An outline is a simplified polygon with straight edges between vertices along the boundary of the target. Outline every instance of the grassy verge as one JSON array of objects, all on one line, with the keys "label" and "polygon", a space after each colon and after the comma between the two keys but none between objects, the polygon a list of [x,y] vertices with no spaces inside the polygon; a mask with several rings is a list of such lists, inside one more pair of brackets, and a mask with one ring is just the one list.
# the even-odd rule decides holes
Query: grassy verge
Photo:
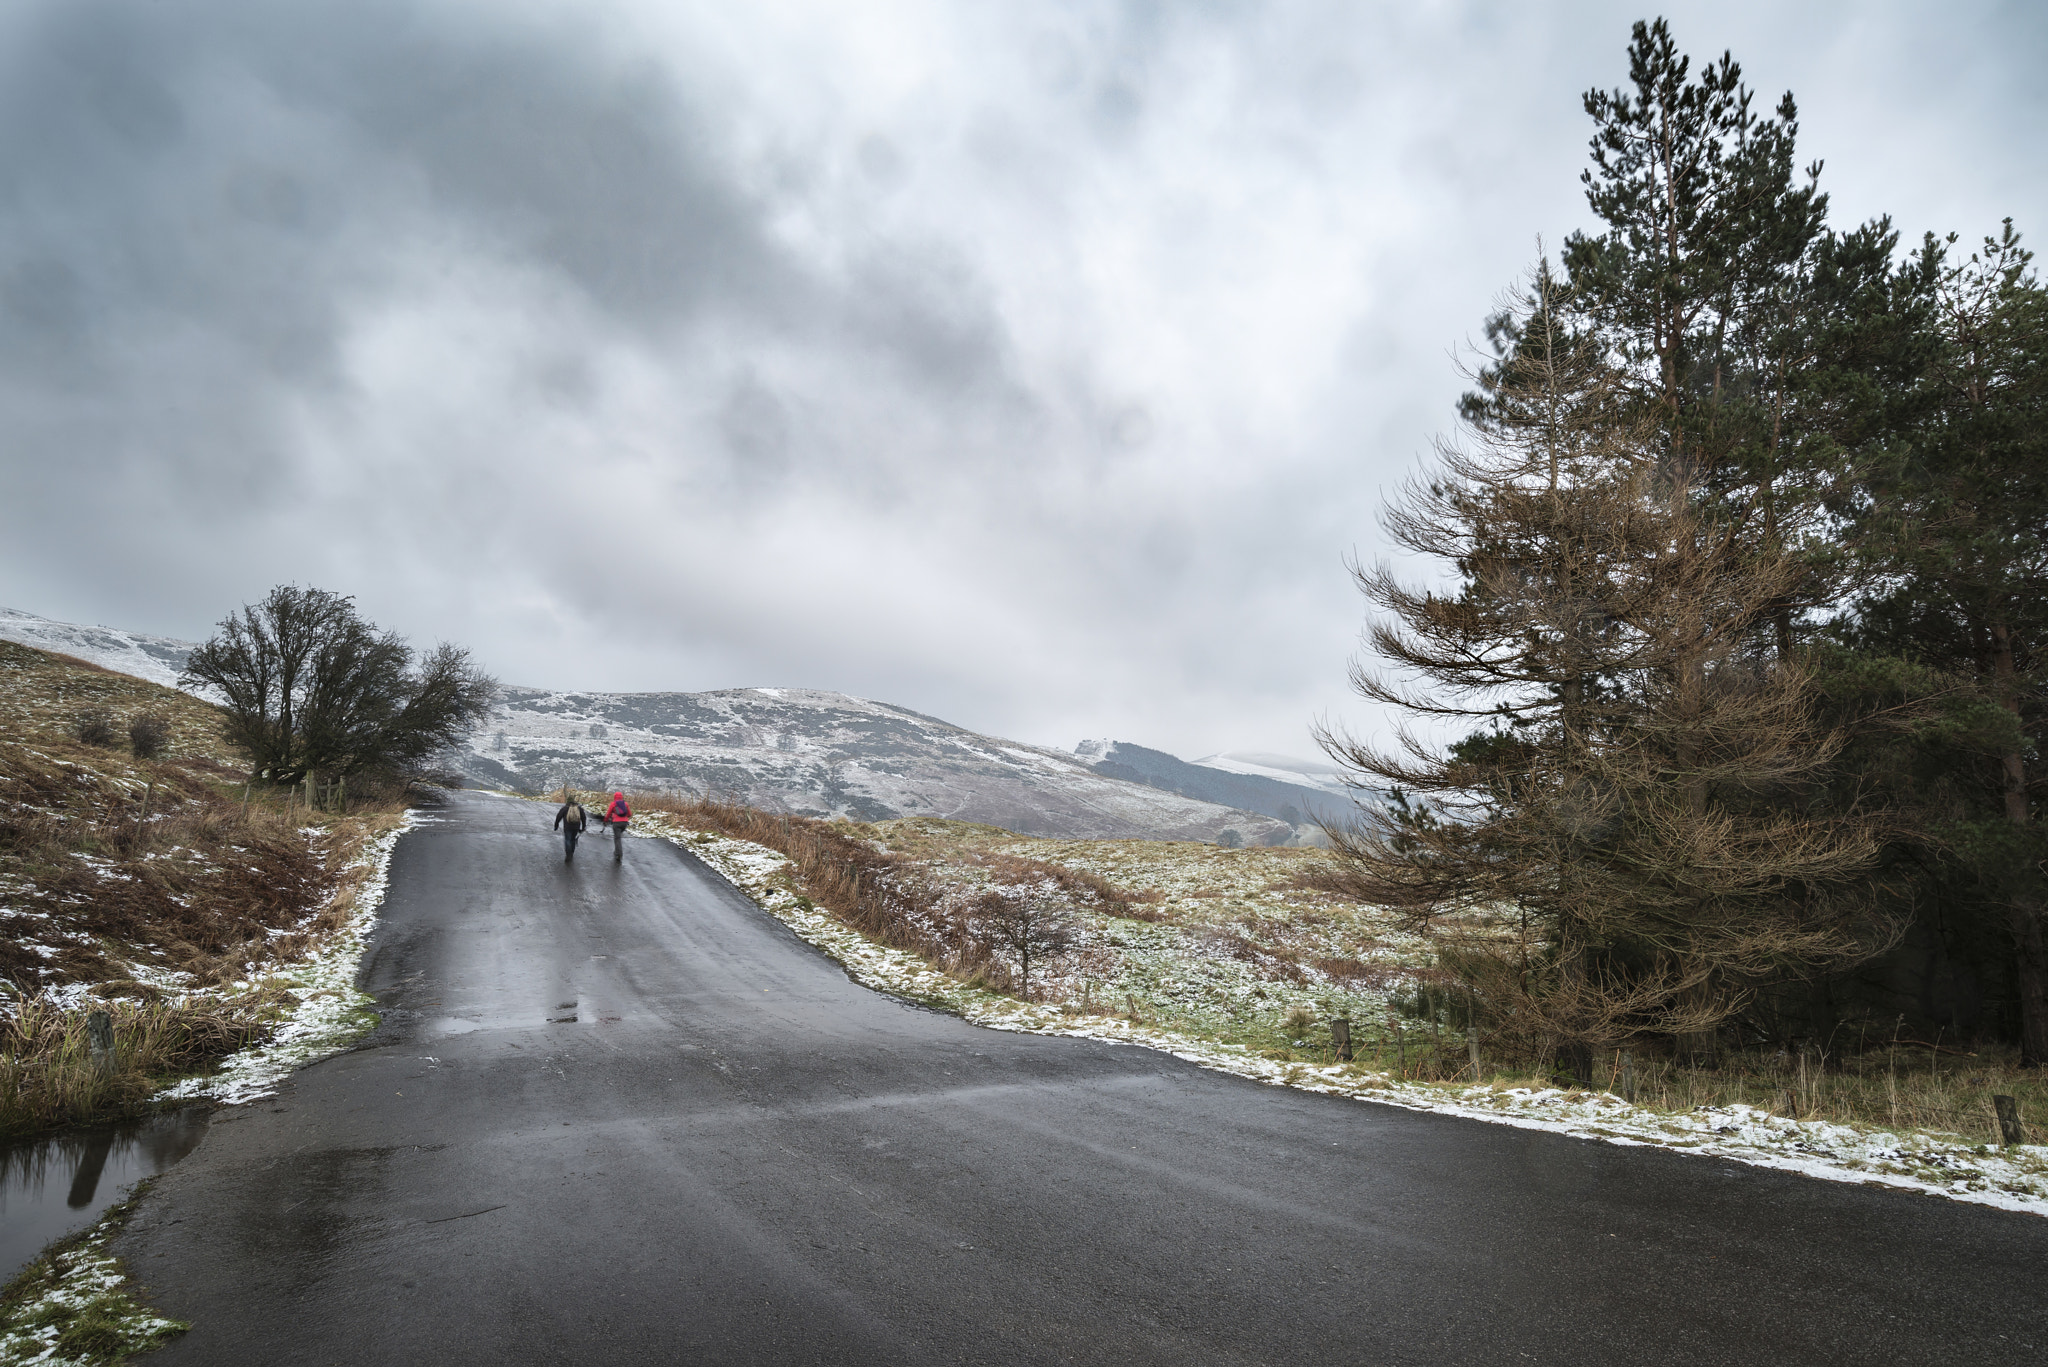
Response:
[{"label": "grassy verge", "polygon": [[[1837,1180],[1874,1181],[2048,1213],[2048,1145],[1999,1146],[1990,1096],[2015,1095],[2037,1141],[2048,1107],[2040,1079],[2001,1057],[1886,1046],[1844,1055],[1727,1054],[1710,1070],[1647,1055],[1631,1060],[1634,1102],[1623,1099],[1620,1056],[1602,1059],[1604,1088],[1564,1087],[1536,1063],[1483,1056],[1475,1078],[1465,1037],[1412,1014],[1416,987],[1430,982],[1428,954],[1367,910],[1332,904],[1304,886],[1305,867],[1267,861],[1319,859],[1317,851],[1236,851],[1167,842],[1026,841],[1007,832],[942,822],[826,823],[657,797],[638,802],[636,824],[686,843],[767,909],[845,964],[859,982],[947,1009],[987,1026],[1141,1043],[1255,1080],[1599,1138],[1691,1149]],[[1017,887],[1039,865],[1056,865],[1109,890],[1067,899],[1082,934],[1057,971],[1034,976],[1032,992],[986,969],[990,948],[972,944],[972,918],[952,924],[953,940],[932,938],[949,923],[930,910],[969,902],[988,886]],[[1356,1058],[1340,1063],[1331,1047],[1328,1019],[1339,1014],[1352,1020]],[[1056,896],[1057,880],[1035,884],[1041,895]]]},{"label": "grassy verge", "polygon": [[[372,874],[363,853],[405,819],[399,793],[353,802],[349,812],[309,811],[297,793],[246,786],[221,742],[216,709],[184,694],[57,655],[0,641],[0,1076],[0,1139],[70,1124],[118,1119],[148,1108],[168,1081],[211,1065],[287,1023],[296,1006],[297,966],[317,958],[355,914],[357,893]],[[87,1021],[103,1010],[114,1028],[112,1060],[95,1059],[87,1044]],[[151,744],[135,740],[131,721],[153,720]]]},{"label": "grassy verge", "polygon": [[258,1037],[278,1009],[278,991],[266,988],[229,1001],[159,1002],[108,1001],[91,1007],[108,1012],[114,1045],[110,1061],[95,1058],[88,1035],[88,1009],[68,1009],[38,995],[16,1003],[10,1014],[0,1018],[0,1139],[82,1122],[119,1118],[143,1110],[172,1077],[202,1068]]},{"label": "grassy verge", "polygon": [[131,1356],[161,1346],[190,1327],[150,1311],[136,1297],[109,1246],[150,1184],[145,1180],[127,1200],[112,1208],[96,1225],[48,1248],[0,1293],[0,1362],[93,1366],[122,1363]]}]

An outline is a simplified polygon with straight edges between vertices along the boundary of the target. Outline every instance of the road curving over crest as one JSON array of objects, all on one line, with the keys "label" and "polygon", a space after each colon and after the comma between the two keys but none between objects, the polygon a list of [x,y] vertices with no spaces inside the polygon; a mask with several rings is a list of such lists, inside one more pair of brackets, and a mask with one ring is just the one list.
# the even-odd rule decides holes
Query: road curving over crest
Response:
[{"label": "road curving over crest", "polygon": [[993,1032],[868,991],[672,843],[634,839],[619,864],[594,840],[564,866],[549,806],[457,793],[395,851],[384,917],[364,971],[384,1023],[359,1049],[298,1072],[274,1099],[219,1112],[199,1149],[160,1180],[115,1246],[159,1308],[195,1326],[150,1364],[991,1364],[1894,1363],[2026,1361],[2048,1351],[2048,1219],[1261,1086],[1137,1047]]}]

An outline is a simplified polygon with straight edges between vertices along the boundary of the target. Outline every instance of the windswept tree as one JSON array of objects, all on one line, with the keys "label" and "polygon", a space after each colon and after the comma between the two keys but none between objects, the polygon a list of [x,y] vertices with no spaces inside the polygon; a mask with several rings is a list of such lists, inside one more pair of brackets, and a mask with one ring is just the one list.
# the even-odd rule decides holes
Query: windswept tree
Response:
[{"label": "windswept tree", "polygon": [[1437,942],[1495,1027],[1565,1053],[1585,1075],[1591,1048],[1650,1032],[1698,1037],[1741,1008],[1754,984],[1772,973],[1837,965],[1885,947],[1890,929],[1874,922],[1857,878],[1876,856],[1870,821],[1851,812],[1808,813],[1796,797],[1830,766],[1842,737],[1815,723],[1800,662],[1759,649],[1754,626],[1801,578],[1801,564],[1740,537],[1691,461],[1673,460],[1666,428],[1636,402],[1601,336],[1585,329],[1571,291],[1540,266],[1507,317],[1508,354],[1486,374],[1467,440],[1440,444],[1436,463],[1384,516],[1396,544],[1454,567],[1462,583],[1451,595],[1407,586],[1385,567],[1355,569],[1359,589],[1382,613],[1368,641],[1393,672],[1354,666],[1354,687],[1415,717],[1480,728],[1444,747],[1404,730],[1397,752],[1327,731],[1321,741],[1367,785],[1393,788],[1398,801],[1333,834],[1342,892],[1395,909]]},{"label": "windswept tree", "polygon": [[465,738],[486,716],[496,693],[495,682],[475,667],[464,649],[445,643],[417,656],[402,638],[361,619],[350,598],[315,588],[279,585],[264,600],[222,620],[217,634],[191,654],[181,683],[207,685],[223,701],[225,737],[276,781],[295,782],[314,772],[338,777],[373,771],[402,772],[414,769]]}]

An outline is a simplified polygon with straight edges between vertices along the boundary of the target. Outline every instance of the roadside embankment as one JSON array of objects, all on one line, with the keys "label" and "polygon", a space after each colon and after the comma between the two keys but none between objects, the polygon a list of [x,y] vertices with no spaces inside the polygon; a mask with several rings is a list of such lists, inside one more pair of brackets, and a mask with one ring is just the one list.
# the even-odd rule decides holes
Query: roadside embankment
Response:
[{"label": "roadside embankment", "polygon": [[308,810],[301,793],[248,785],[219,740],[215,709],[187,695],[64,657],[0,641],[0,1067],[0,1139],[133,1114],[154,1104],[171,1084],[293,1024],[314,993],[340,997],[353,989],[308,972],[356,920],[406,814],[393,796],[339,810]]},{"label": "roadside embankment", "polygon": [[[1994,1057],[1876,1045],[1836,1059],[1730,1055],[1717,1069],[1684,1069],[1648,1056],[1631,1064],[1634,1101],[1620,1096],[1620,1071],[1593,1090],[1558,1085],[1539,1061],[1474,1058],[1469,1039],[1416,1011],[1436,987],[1428,950],[1373,909],[1340,905],[1315,890],[1304,861],[1325,857],[1313,850],[1229,850],[1183,842],[1037,840],[951,822],[828,823],[647,795],[636,804],[636,828],[681,842],[766,910],[838,960],[863,984],[952,1011],[987,1027],[1137,1043],[1258,1081],[1623,1144],[1650,1144],[1835,1180],[1871,1183],[2048,1215],[2048,1144],[2002,1144],[1990,1092],[2017,1093],[2028,1116],[2048,1111],[2041,1083]],[[1038,899],[1067,922],[1065,945],[1024,982],[974,909],[989,895]],[[1354,1059],[1339,1060],[1328,1026],[1334,1018],[1351,1022]]]}]

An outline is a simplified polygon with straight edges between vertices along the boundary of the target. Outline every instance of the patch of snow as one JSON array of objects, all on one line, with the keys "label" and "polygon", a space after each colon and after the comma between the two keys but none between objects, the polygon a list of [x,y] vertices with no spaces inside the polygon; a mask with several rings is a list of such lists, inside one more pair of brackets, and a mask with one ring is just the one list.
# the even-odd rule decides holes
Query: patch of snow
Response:
[{"label": "patch of snow", "polygon": [[79,1243],[52,1258],[55,1277],[37,1293],[7,1308],[0,1326],[0,1363],[62,1367],[80,1360],[59,1354],[58,1341],[75,1316],[89,1307],[118,1343],[97,1342],[94,1361],[126,1360],[128,1355],[148,1351],[189,1328],[187,1324],[157,1315],[132,1299],[121,1264],[108,1247],[126,1214],[117,1206]]},{"label": "patch of snow", "polygon": [[1317,789],[1348,797],[1355,792],[1345,782],[1345,771],[1327,762],[1263,753],[1220,753],[1189,761],[1196,765],[1245,776],[1260,777]]},{"label": "patch of snow", "polygon": [[159,1099],[207,1098],[235,1105],[273,1095],[278,1084],[294,1070],[346,1049],[369,1027],[374,999],[354,986],[362,956],[388,886],[389,859],[398,839],[420,822],[409,811],[400,825],[366,847],[354,864],[367,866],[371,871],[358,887],[350,918],[306,960],[267,971],[266,979],[284,984],[296,1003],[265,1043],[232,1054],[213,1074],[186,1079],[159,1094]]}]

